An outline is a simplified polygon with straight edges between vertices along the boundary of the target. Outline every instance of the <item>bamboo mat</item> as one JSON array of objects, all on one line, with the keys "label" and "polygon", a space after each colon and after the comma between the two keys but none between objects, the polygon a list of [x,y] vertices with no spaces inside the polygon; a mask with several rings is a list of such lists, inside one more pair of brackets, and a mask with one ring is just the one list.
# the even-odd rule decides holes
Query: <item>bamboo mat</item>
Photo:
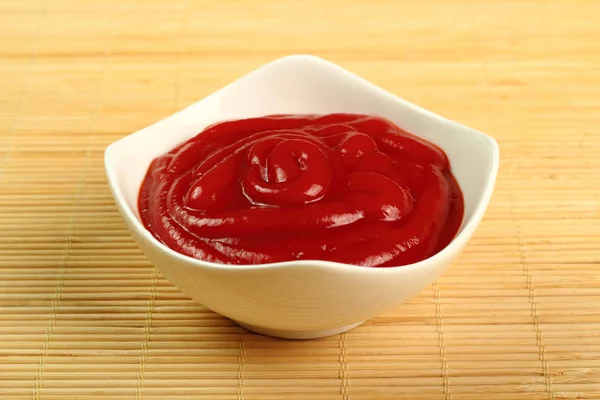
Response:
[{"label": "bamboo mat", "polygon": [[[90,400],[360,399],[525,400],[600,398],[600,127],[600,3],[591,1],[435,1],[305,1],[65,0],[0,0],[0,399]],[[104,177],[102,157],[105,146],[180,109],[266,62],[291,53],[312,53],[337,63],[403,97],[496,137],[501,146],[502,160],[496,191],[485,219],[463,255],[436,283],[402,306],[346,334],[315,341],[281,341],[252,334],[186,298],[153,268],[133,243],[115,209]]]}]

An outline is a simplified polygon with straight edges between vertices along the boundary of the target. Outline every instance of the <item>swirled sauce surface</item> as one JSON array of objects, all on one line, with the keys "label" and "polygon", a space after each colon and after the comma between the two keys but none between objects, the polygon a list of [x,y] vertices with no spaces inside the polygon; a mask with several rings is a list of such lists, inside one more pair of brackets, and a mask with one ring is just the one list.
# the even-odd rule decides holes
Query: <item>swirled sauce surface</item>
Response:
[{"label": "swirled sauce surface", "polygon": [[332,261],[371,267],[399,266],[420,261],[437,253],[454,238],[462,221],[464,205],[461,191],[451,172],[447,156],[440,148],[399,128],[387,120],[377,117],[353,114],[329,114],[325,115],[277,115],[217,123],[152,162],[141,186],[138,206],[143,224],[160,241],[175,251],[206,261],[228,264],[257,264],[306,259]]}]

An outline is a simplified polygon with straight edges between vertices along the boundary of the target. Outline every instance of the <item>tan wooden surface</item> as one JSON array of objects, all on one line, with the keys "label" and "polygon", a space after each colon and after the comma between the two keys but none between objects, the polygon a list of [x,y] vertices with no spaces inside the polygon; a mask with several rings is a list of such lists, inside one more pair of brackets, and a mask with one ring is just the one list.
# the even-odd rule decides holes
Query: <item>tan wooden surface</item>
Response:
[{"label": "tan wooden surface", "polygon": [[[600,399],[600,2],[543,0],[304,1],[68,0],[0,0],[0,398],[9,400],[260,399],[337,399],[348,400],[397,399],[488,400]],[[497,137],[502,155],[500,177],[488,214],[465,253],[439,281],[405,305],[346,334],[317,341],[284,342],[253,335],[187,299],[152,268],[133,243],[115,209],[104,178],[102,154],[106,145],[175,111],[270,60],[292,53],[311,53],[325,57],[410,100]]]}]

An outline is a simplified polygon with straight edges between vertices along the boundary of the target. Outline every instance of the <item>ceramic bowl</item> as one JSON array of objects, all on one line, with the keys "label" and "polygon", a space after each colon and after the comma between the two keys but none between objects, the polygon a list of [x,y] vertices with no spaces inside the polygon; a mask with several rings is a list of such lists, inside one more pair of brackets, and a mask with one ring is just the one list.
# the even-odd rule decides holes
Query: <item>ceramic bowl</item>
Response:
[{"label": "ceramic bowl", "polygon": [[[433,282],[452,262],[466,245],[484,215],[493,191],[499,164],[499,147],[494,139],[475,130],[444,118],[404,100],[325,60],[309,55],[295,55],[282,58],[265,65],[209,96],[169,117],[113,143],[105,150],[105,166],[110,188],[117,206],[130,232],[148,259],[180,290],[203,305],[253,331],[276,337],[296,339],[316,338],[344,332],[399,305]],[[224,120],[287,113],[333,113],[338,112],[375,114],[389,119],[405,130],[434,142],[447,152],[453,172],[463,191],[465,203],[465,215],[459,232],[453,241],[439,253],[423,261],[405,266],[386,268],[368,268],[323,261],[296,261],[254,266],[229,266],[200,261],[175,252],[160,243],[141,224],[136,204],[140,185],[151,160],[195,135],[209,124]]]}]

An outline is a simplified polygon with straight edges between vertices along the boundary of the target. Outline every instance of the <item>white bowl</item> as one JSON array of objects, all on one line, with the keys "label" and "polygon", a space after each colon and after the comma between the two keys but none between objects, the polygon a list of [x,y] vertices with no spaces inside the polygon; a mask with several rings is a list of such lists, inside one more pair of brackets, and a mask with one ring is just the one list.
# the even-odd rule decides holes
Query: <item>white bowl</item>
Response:
[{"label": "white bowl", "polygon": [[[339,67],[314,56],[296,55],[276,60],[245,76],[202,100],[163,120],[111,144],[105,151],[105,168],[112,194],[128,228],[146,256],[180,290],[203,305],[253,331],[282,338],[316,338],[346,331],[401,304],[437,278],[451,263],[467,243],[484,215],[493,191],[499,164],[499,147],[494,139],[473,129],[448,120],[399,98]],[[195,135],[209,124],[223,120],[274,114],[299,113],[332,113],[337,112],[376,114],[389,119],[405,130],[434,142],[447,152],[453,172],[462,189],[465,203],[465,215],[459,233],[445,249],[426,260],[406,266],[386,268],[368,268],[321,261],[297,261],[251,266],[229,266],[200,261],[173,251],[155,239],[140,222],[137,206],[138,191],[151,160]]]}]

